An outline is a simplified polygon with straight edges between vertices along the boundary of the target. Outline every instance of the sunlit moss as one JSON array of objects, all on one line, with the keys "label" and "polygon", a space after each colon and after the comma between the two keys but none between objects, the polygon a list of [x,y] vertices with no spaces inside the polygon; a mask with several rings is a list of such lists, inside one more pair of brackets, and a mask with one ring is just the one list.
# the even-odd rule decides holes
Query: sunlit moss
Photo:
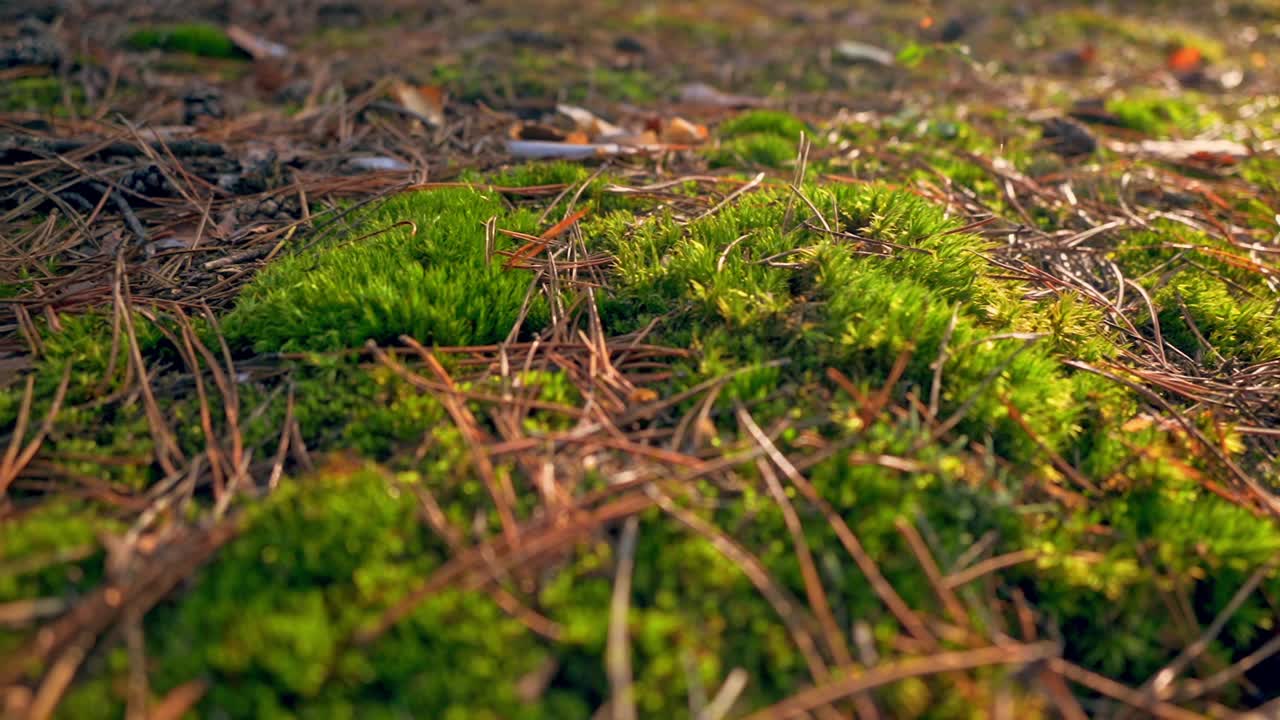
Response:
[{"label": "sunlit moss", "polygon": [[223,30],[215,25],[200,23],[190,23],[165,26],[148,27],[134,31],[125,41],[130,48],[141,50],[155,49],[188,53],[201,56],[218,58],[247,57],[243,52],[239,50]]},{"label": "sunlit moss", "polygon": [[[503,269],[504,257],[486,254],[484,222],[496,217],[503,228],[525,233],[535,231],[536,214],[524,211],[508,212],[495,194],[463,188],[408,193],[389,199],[364,215],[357,236],[305,250],[272,264],[246,288],[224,325],[229,337],[264,351],[357,347],[369,340],[387,343],[405,333],[427,344],[458,345],[497,342],[509,333],[525,301],[531,277],[527,271]],[[535,330],[545,314],[539,296],[534,293],[527,327]],[[495,251],[516,247],[506,235],[500,235]]]}]

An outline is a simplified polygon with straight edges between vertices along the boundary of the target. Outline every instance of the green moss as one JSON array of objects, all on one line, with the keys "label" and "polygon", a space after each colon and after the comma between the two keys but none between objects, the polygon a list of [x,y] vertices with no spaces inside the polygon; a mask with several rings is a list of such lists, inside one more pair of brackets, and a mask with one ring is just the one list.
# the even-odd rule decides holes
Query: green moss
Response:
[{"label": "green moss", "polygon": [[[135,396],[115,397],[113,404],[100,401],[104,397],[112,397],[123,388],[129,372],[128,344],[122,333],[114,348],[112,344],[112,319],[106,315],[94,311],[82,315],[59,315],[59,331],[44,328],[42,335],[44,354],[34,368],[33,401],[29,434],[46,414],[65,374],[68,382],[66,395],[49,437],[42,443],[46,455],[60,458],[59,470],[75,475],[104,478],[130,488],[143,488],[154,479],[150,455],[153,442],[141,399]],[[156,327],[140,315],[133,316],[140,353],[151,366],[173,360],[166,342]],[[20,407],[26,383],[16,383],[0,390],[0,426],[13,427]]]},{"label": "green moss", "polygon": [[1208,62],[1220,62],[1226,57],[1226,48],[1223,42],[1186,26],[1168,23],[1154,22],[1151,15],[1139,17],[1113,14],[1088,8],[1074,8],[1053,13],[1045,18],[1047,30],[1052,36],[1062,38],[1064,32],[1076,34],[1096,41],[1100,37],[1106,37],[1109,41],[1122,43],[1127,47],[1139,47],[1150,51],[1163,52],[1179,47],[1191,47],[1199,51]]},{"label": "green moss", "polygon": [[[1165,221],[1154,224],[1151,230],[1135,233],[1124,241],[1112,255],[1127,275],[1141,277],[1152,294],[1163,337],[1183,352],[1211,363],[1221,358],[1249,362],[1263,362],[1280,356],[1280,316],[1276,311],[1266,266],[1241,254],[1239,248],[1220,239],[1188,228],[1178,223]],[[1144,312],[1139,323],[1154,330],[1148,313]]]},{"label": "green moss", "polygon": [[[526,163],[509,168],[494,174],[489,181],[496,186],[519,187],[528,187],[546,185],[579,183],[587,179],[590,174],[586,168],[579,164],[561,161],[554,162]],[[479,183],[480,177],[474,178]]]},{"label": "green moss", "polygon": [[656,33],[662,37],[696,45],[721,45],[732,42],[739,35],[740,29],[716,22],[691,8],[687,8],[683,12],[673,7],[649,6],[639,12],[632,12],[622,25],[624,30],[640,33]]},{"label": "green moss", "polygon": [[708,159],[712,167],[759,167],[779,168],[796,159],[797,154],[797,143],[772,134],[757,133],[733,137],[723,141],[707,152]]},{"label": "green moss", "polygon": [[[514,325],[530,286],[530,272],[503,269],[503,256],[486,257],[483,222],[497,217],[499,227],[526,233],[536,232],[534,212],[508,212],[497,195],[464,188],[407,193],[389,199],[363,215],[360,224],[347,238],[307,249],[271,264],[245,289],[223,326],[229,338],[264,352],[287,350],[324,350],[359,346],[366,341],[391,342],[406,333],[427,344],[458,345],[491,343],[504,339]],[[536,328],[545,316],[544,305],[535,293],[526,327]],[[517,245],[500,233],[496,250],[513,248]]]},{"label": "green moss", "polygon": [[[1039,560],[1001,571],[995,587],[1002,603],[1015,589],[1033,605],[1043,636],[1062,638],[1066,658],[1137,687],[1196,638],[1181,625],[1207,625],[1258,567],[1280,550],[1273,524],[1204,489],[1215,469],[1122,386],[1064,365],[1064,357],[1095,362],[1122,357],[1125,336],[1099,306],[1068,290],[1044,297],[988,263],[989,241],[958,229],[965,221],[909,192],[875,185],[801,185],[834,234],[791,191],[759,187],[701,219],[604,193],[601,175],[577,199],[585,242],[614,259],[598,295],[606,335],[646,330],[645,341],[691,349],[656,387],[664,397],[711,379],[724,379],[699,431],[726,454],[757,447],[734,419],[738,402],[772,430],[783,453],[800,458],[820,443],[840,450],[804,470],[909,605],[933,617],[945,612],[896,525],[905,518],[920,525],[944,570],[985,537],[996,554],[1035,549]],[[438,400],[368,359],[316,352],[303,359],[256,358],[241,389],[245,442],[258,460],[274,453],[290,391],[304,443],[317,459],[330,449],[379,460],[383,466],[289,478],[265,500],[241,502],[243,534],[147,619],[151,681],[157,694],[197,677],[211,682],[200,716],[587,718],[610,696],[604,666],[616,554],[610,533],[583,537],[538,572],[535,584],[501,581],[523,602],[564,629],[558,642],[537,636],[478,590],[451,588],[434,595],[368,647],[348,642],[448,559],[445,543],[422,521],[417,489],[429,490],[452,526],[491,538],[500,527],[487,490],[471,470],[470,447]],[[534,234],[561,216],[558,206],[538,225],[545,202],[484,187],[584,183],[592,171],[570,162],[519,165],[463,188],[396,196],[355,217],[352,227],[274,261],[248,286],[223,325],[236,351],[335,350],[410,334],[429,344],[482,343],[505,338],[529,287],[530,274],[485,261],[482,222]],[[787,629],[738,564],[666,513],[650,509],[641,518],[628,620],[637,704],[644,717],[684,717],[692,684],[714,689],[735,666],[752,676],[735,711],[758,709],[814,682]],[[1244,364],[1280,357],[1280,329],[1266,275],[1227,242],[1157,221],[1150,230],[1119,238],[1109,259],[1150,290],[1166,341],[1189,354],[1205,354],[1183,313],[1229,362]],[[716,527],[757,557],[784,594],[802,599],[806,585],[782,513],[755,466],[733,467],[732,482],[657,482],[678,508]],[[854,141],[926,158],[945,178],[994,203],[1000,192],[969,152],[986,154],[997,143],[976,124],[904,115],[884,127],[857,131]],[[867,622],[882,655],[896,654],[903,632],[813,507],[795,500],[838,626]],[[23,532],[54,549],[88,544],[94,555],[0,582],[0,599],[80,592],[102,563],[91,535],[106,523],[92,505],[48,503],[31,515]],[[119,389],[123,352],[109,378],[110,319],[91,315],[64,319],[36,370],[39,409],[71,362],[74,405],[89,405],[98,386]],[[49,447],[112,457],[150,453],[144,415],[128,396],[108,407],[70,408]],[[963,717],[986,705],[1008,676],[987,670],[962,681],[944,674],[876,691],[887,714]],[[721,126],[721,164],[782,166],[794,160],[800,121],[780,113],[749,113]],[[204,441],[188,377],[152,323],[138,320],[140,339],[183,447],[198,453]],[[1277,631],[1268,599],[1280,591],[1280,576],[1272,569],[1202,655],[1206,668],[1227,668]],[[70,714],[118,717],[124,704],[121,654],[110,649],[88,662],[66,702]],[[467,382],[465,366],[456,375],[463,390],[498,396],[518,385],[546,401],[580,407],[588,402],[563,372],[536,371]],[[986,636],[1013,625],[986,589],[962,588],[975,629]],[[496,473],[515,482],[517,518],[531,520],[542,506],[524,467],[498,455]],[[523,416],[521,430],[534,439],[574,428],[574,418],[548,410]],[[905,368],[887,392],[900,411],[865,420],[863,398],[884,388],[901,357]],[[556,673],[542,697],[520,700],[517,681],[548,662]],[[700,397],[682,401],[652,423],[656,432],[699,409]],[[13,420],[20,397],[12,387],[0,392],[0,423]],[[947,433],[923,416],[936,382],[938,419],[957,418]],[[1035,717],[1039,701],[1015,693],[1016,716]],[[1088,492],[1063,475],[1062,459],[1098,487]],[[485,430],[494,432],[489,403],[468,402]],[[1169,599],[1188,598],[1194,617],[1173,620]],[[911,473],[863,462],[866,457],[902,458]],[[144,464],[136,477],[110,476],[138,489],[154,479]],[[829,368],[850,378],[855,394],[825,380]],[[577,489],[605,487],[606,479],[590,472]],[[1144,333],[1155,329],[1141,307],[1132,319]],[[544,321],[547,312],[537,299],[528,326]],[[1056,501],[1066,491],[1083,493],[1079,506]],[[1219,430],[1209,415],[1192,416],[1207,432]],[[14,545],[23,556],[39,553],[25,540]],[[1020,145],[1000,152],[1019,163]]]},{"label": "green moss", "polygon": [[425,72],[424,80],[446,86],[452,96],[463,102],[494,102],[557,98],[577,102],[605,100],[635,103],[650,103],[657,99],[664,89],[663,83],[647,70],[640,68],[617,69],[583,64],[580,57],[567,50],[552,50],[517,47],[506,53],[496,54],[490,51],[467,52],[456,61],[434,66]]},{"label": "green moss", "polygon": [[[1264,362],[1280,358],[1280,315],[1276,311],[1274,300],[1266,297],[1243,297],[1226,283],[1215,278],[1191,274],[1184,274],[1159,292],[1155,299],[1165,339],[1187,354],[1194,356],[1211,356],[1211,352],[1226,358],[1247,362]],[[1196,336],[1197,330],[1209,347]]]},{"label": "green moss", "polygon": [[788,113],[769,110],[756,110],[743,113],[721,124],[715,131],[720,138],[731,138],[759,134],[773,135],[792,141],[798,141],[801,133],[807,131],[804,123]]},{"label": "green moss", "polygon": [[57,501],[47,503],[0,525],[0,566],[13,569],[20,564],[21,571],[0,573],[0,603],[18,599],[65,595],[77,588],[91,587],[98,573],[86,573],[83,567],[64,564],[70,556],[97,556],[97,534],[117,527],[116,523],[99,515],[94,507],[75,501]]},{"label": "green moss", "polygon": [[67,108],[65,103],[68,99],[74,108],[84,103],[84,89],[77,84],[65,84],[55,77],[27,77],[8,80],[0,84],[0,112],[37,112],[67,115]]},{"label": "green moss", "polygon": [[189,53],[197,56],[219,58],[248,57],[240,51],[222,29],[216,25],[200,23],[188,23],[163,26],[146,27],[135,31],[126,38],[126,44],[131,48],[137,50],[160,50]]},{"label": "green moss", "polygon": [[607,68],[592,68],[586,78],[568,88],[568,97],[574,101],[583,101],[599,99],[640,104],[652,103],[659,98],[662,88],[656,79],[646,71],[634,69],[618,70]]},{"label": "green moss", "polygon": [[1173,97],[1143,94],[1128,97],[1111,99],[1106,104],[1107,111],[1115,116],[1124,127],[1153,136],[1184,135],[1194,134],[1222,124],[1221,116],[1189,97]]},{"label": "green moss", "polygon": [[[553,696],[534,708],[519,702],[515,683],[547,657],[533,635],[484,596],[473,592],[445,591],[423,602],[411,616],[371,647],[353,647],[343,640],[375,620],[382,608],[440,564],[442,545],[419,520],[412,485],[426,480],[407,475],[395,482],[372,470],[311,478],[304,483],[287,483],[245,518],[243,534],[221,553],[179,604],[162,607],[148,616],[148,635],[157,664],[151,681],[161,691],[198,676],[215,680],[201,705],[201,714],[240,717],[301,716],[537,718],[554,716],[575,705]],[[580,705],[570,716],[586,716]]]},{"label": "green moss", "polygon": [[[94,588],[102,580],[104,555],[98,543],[99,533],[119,532],[120,527],[97,507],[89,503],[72,500],[52,500],[0,523],[0,603],[41,600],[73,602],[76,597]],[[16,651],[30,634],[19,628],[0,627],[0,657]]]}]

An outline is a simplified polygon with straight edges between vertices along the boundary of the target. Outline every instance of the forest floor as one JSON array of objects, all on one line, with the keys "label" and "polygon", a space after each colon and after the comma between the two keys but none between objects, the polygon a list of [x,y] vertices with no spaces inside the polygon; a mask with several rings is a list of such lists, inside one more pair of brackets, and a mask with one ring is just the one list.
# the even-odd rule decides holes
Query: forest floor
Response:
[{"label": "forest floor", "polygon": [[1032,1],[832,4],[815,1],[346,3],[334,0],[47,3],[19,0],[0,5],[0,714],[7,718],[355,717],[520,718],[1275,717],[1280,700],[1280,8],[1269,0],[1068,4]]}]

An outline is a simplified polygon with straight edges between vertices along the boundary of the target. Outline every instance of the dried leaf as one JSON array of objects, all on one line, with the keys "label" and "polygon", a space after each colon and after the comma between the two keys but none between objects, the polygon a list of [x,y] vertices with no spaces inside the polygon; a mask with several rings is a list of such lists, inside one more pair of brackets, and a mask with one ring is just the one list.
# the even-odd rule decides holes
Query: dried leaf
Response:
[{"label": "dried leaf", "polygon": [[763,99],[755,97],[725,93],[705,83],[692,83],[682,87],[680,93],[681,102],[693,105],[700,105],[729,108],[759,107],[766,103]]},{"label": "dried leaf", "polygon": [[443,109],[445,100],[443,90],[440,86],[428,85],[415,87],[396,79],[392,87],[392,94],[400,105],[414,113],[434,128],[443,125],[444,121]]},{"label": "dried leaf", "polygon": [[574,122],[577,129],[587,134],[588,137],[594,140],[611,135],[617,136],[627,134],[625,130],[602,119],[584,108],[560,103],[557,107],[557,111],[568,117]]},{"label": "dried leaf", "polygon": [[1115,152],[1152,156],[1166,161],[1179,162],[1193,161],[1201,164],[1221,166],[1233,164],[1251,155],[1248,147],[1236,142],[1227,140],[1175,140],[1171,141],[1147,140],[1137,143],[1112,142],[1108,146]]},{"label": "dried leaf", "polygon": [[618,134],[606,135],[595,138],[597,141],[606,142],[635,147],[651,145],[659,143],[659,136],[654,132],[650,130],[646,130],[638,133],[625,132]]},{"label": "dried leaf", "polygon": [[289,55],[289,49],[284,45],[263,38],[235,25],[231,25],[226,28],[226,34],[233,43],[254,58],[259,60],[268,58],[275,59],[280,59]]},{"label": "dried leaf", "polygon": [[865,43],[850,41],[845,41],[838,44],[835,49],[836,57],[847,62],[868,62],[885,66],[893,65],[894,61],[894,55],[885,49]]},{"label": "dried leaf", "polygon": [[663,126],[661,140],[666,143],[688,145],[698,144],[706,140],[709,135],[706,125],[696,124],[679,117],[673,117]]}]

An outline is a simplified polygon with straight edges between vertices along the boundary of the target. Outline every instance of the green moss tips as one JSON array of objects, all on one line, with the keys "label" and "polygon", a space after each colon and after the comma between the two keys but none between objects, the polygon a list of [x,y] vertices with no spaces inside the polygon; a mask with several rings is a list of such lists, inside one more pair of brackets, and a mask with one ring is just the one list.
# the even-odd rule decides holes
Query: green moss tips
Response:
[{"label": "green moss tips", "polygon": [[216,25],[200,23],[190,23],[165,26],[148,27],[136,31],[129,36],[126,41],[127,46],[136,50],[160,50],[189,53],[197,56],[220,58],[249,57],[239,50],[223,30]]},{"label": "green moss tips", "polygon": [[753,110],[723,122],[715,131],[720,138],[730,138],[756,134],[767,134],[793,141],[798,141],[801,133],[806,131],[806,126],[801,120],[785,112],[769,110]]},{"label": "green moss tips", "polygon": [[1194,134],[1222,124],[1222,117],[1187,98],[1140,94],[1131,97],[1113,98],[1106,103],[1106,111],[1115,116],[1122,126],[1151,136],[1167,136],[1173,134]]},{"label": "green moss tips", "polygon": [[722,142],[708,152],[708,160],[712,167],[721,167],[762,166],[772,168],[780,168],[797,158],[797,142],[785,139],[774,134],[762,133],[754,133],[730,138]]},{"label": "green moss tips", "polygon": [[[248,285],[223,325],[228,338],[266,352],[286,350],[330,350],[360,346],[366,341],[389,342],[405,333],[426,344],[457,345],[493,343],[505,338],[516,322],[530,286],[531,272],[503,269],[503,256],[486,257],[484,222],[497,217],[499,227],[527,233],[536,232],[536,214],[522,210],[509,212],[498,196],[464,187],[401,194],[385,201],[362,215],[360,224],[347,239],[322,243],[273,263]],[[545,317],[545,305],[535,293],[525,327],[537,328]],[[499,234],[497,250],[514,247],[513,242]]]},{"label": "green moss tips", "polygon": [[158,608],[146,618],[151,655],[157,659],[152,681],[161,692],[197,676],[215,679],[200,707],[202,716],[263,717],[297,713],[303,717],[396,717],[539,718],[586,717],[587,712],[557,700],[554,691],[538,705],[522,703],[516,688],[519,678],[537,668],[548,656],[534,635],[480,592],[447,590],[425,600],[405,620],[369,646],[353,645],[346,640],[373,622],[407,590],[440,565],[444,545],[417,517],[418,502],[411,485],[424,480],[411,474],[393,478],[371,467],[349,472],[324,472],[300,482],[288,482],[245,514],[243,533],[220,553],[179,602]]}]

